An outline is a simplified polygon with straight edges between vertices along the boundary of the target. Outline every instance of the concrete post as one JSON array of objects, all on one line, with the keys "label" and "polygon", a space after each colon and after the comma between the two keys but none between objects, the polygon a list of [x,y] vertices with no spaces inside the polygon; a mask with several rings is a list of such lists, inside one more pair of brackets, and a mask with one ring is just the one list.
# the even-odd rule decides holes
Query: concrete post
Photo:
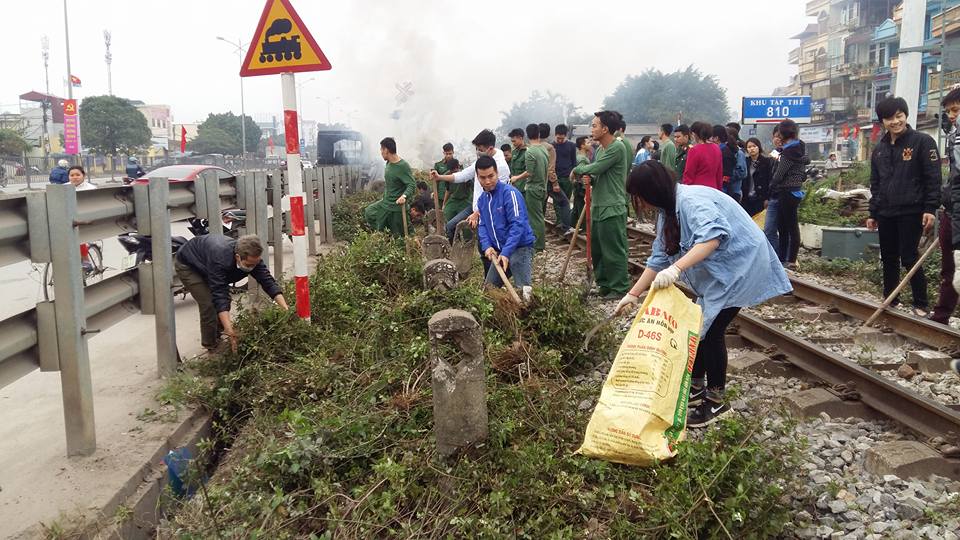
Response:
[{"label": "concrete post", "polygon": [[46,191],[48,222],[54,279],[54,308],[66,436],[67,456],[92,454],[96,448],[95,426],[90,365],[85,335],[86,327],[83,300],[83,286],[77,218],[77,202],[75,189],[71,184],[59,185],[50,185]]},{"label": "concrete post", "polygon": [[458,273],[455,264],[450,260],[443,258],[438,258],[429,261],[425,264],[423,272],[424,276],[424,289],[431,290],[448,291],[456,288],[458,281]]},{"label": "concrete post", "polygon": [[205,191],[206,207],[206,212],[209,225],[209,234],[223,235],[223,229],[221,215],[221,203],[219,193],[219,185],[220,181],[217,174],[213,169],[202,173],[203,183],[202,187]]},{"label": "concrete post", "polygon": [[450,258],[456,265],[460,278],[466,278],[469,274],[477,253],[477,236],[474,232],[470,230],[468,221],[464,220],[458,224],[455,231],[454,240],[450,249]]},{"label": "concrete post", "polygon": [[336,241],[333,230],[333,223],[332,208],[336,202],[335,183],[333,168],[325,168],[323,173],[324,201],[324,212],[323,212],[325,223],[325,242],[332,243]]},{"label": "concrete post", "polygon": [[[488,418],[486,400],[485,369],[481,329],[472,315],[464,311],[449,309],[434,314],[428,322],[429,336],[431,347],[433,401],[434,407],[434,428],[438,452],[444,456],[449,456],[460,450],[486,439],[488,435]],[[458,351],[452,355],[460,359],[458,363],[451,365],[452,358],[446,357],[443,351],[451,346]]]},{"label": "concrete post", "polygon": [[[167,178],[150,178],[149,185],[151,234],[153,293],[158,371],[159,377],[169,377],[175,375],[179,359],[176,341],[176,325],[172,291],[173,279],[173,263],[171,239],[169,203],[169,184]],[[211,223],[211,231],[217,223]]]},{"label": "concrete post", "polygon": [[284,215],[282,207],[282,200],[283,196],[282,187],[282,179],[280,171],[275,170],[270,180],[270,186],[272,213],[271,237],[274,250],[274,262],[273,275],[278,280],[282,279],[283,271],[283,233]]},{"label": "concrete post", "polygon": [[315,214],[315,199],[314,194],[316,186],[316,169],[306,169],[304,172],[304,207],[305,221],[308,249],[308,254],[315,257],[318,253],[317,248]]},{"label": "concrete post", "polygon": [[323,175],[324,168],[316,168],[315,187],[317,194],[316,200],[313,202],[315,217],[318,223],[318,230],[317,234],[320,243],[324,243],[328,242],[327,237],[327,225],[325,205],[326,193]]}]

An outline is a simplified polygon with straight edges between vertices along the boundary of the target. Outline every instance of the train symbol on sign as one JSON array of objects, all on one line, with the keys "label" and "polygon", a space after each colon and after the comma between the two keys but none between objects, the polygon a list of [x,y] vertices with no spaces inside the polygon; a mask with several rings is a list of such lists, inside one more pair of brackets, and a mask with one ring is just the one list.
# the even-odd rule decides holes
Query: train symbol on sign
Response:
[{"label": "train symbol on sign", "polygon": [[294,35],[287,37],[280,37],[274,40],[271,39],[291,31],[293,26],[289,19],[275,19],[265,33],[259,57],[260,63],[273,62],[279,62],[283,60],[300,59],[302,55],[299,35]]}]

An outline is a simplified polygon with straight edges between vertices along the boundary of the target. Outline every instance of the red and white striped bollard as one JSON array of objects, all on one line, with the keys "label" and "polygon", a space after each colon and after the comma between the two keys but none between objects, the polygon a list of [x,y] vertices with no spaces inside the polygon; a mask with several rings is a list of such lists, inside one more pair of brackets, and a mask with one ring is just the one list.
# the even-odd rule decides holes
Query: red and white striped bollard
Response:
[{"label": "red and white striped bollard", "polygon": [[284,115],[285,138],[286,144],[288,193],[290,205],[291,223],[294,257],[294,269],[296,296],[296,308],[298,316],[309,322],[310,318],[310,308],[309,285],[307,274],[307,240],[305,234],[305,220],[304,197],[300,152],[295,77],[293,73],[282,73],[281,77]]}]

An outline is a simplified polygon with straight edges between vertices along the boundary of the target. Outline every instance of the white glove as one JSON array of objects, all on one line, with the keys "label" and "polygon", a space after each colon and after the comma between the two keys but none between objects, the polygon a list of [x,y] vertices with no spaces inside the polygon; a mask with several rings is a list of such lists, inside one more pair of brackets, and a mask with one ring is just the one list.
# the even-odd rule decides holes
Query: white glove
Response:
[{"label": "white glove", "polygon": [[651,285],[651,289],[660,289],[665,288],[675,283],[679,279],[681,271],[676,265],[671,265],[670,267],[657,273]]},{"label": "white glove", "polygon": [[958,250],[953,252],[953,256],[955,265],[955,271],[953,279],[953,285],[954,289],[960,292],[960,250]]},{"label": "white glove", "polygon": [[639,301],[639,297],[629,293],[627,293],[619,302],[614,313],[617,314],[621,313],[629,306],[634,308],[638,305]]}]

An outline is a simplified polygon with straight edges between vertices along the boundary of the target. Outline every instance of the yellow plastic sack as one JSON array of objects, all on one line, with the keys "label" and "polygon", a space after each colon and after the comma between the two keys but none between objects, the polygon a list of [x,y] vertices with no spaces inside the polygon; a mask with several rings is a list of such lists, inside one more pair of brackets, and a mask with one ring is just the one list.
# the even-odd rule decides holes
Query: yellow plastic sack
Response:
[{"label": "yellow plastic sack", "polygon": [[672,458],[675,454],[674,444],[684,439],[692,368],[696,356],[702,319],[701,309],[674,286],[649,292],[618,352],[601,392],[600,398],[585,432],[584,441],[577,453],[610,461],[632,465],[650,465],[656,461]]},{"label": "yellow plastic sack", "polygon": [[752,217],[753,221],[757,224],[760,229],[763,230],[765,226],[766,216],[767,210],[765,209],[760,212],[756,214]]}]

